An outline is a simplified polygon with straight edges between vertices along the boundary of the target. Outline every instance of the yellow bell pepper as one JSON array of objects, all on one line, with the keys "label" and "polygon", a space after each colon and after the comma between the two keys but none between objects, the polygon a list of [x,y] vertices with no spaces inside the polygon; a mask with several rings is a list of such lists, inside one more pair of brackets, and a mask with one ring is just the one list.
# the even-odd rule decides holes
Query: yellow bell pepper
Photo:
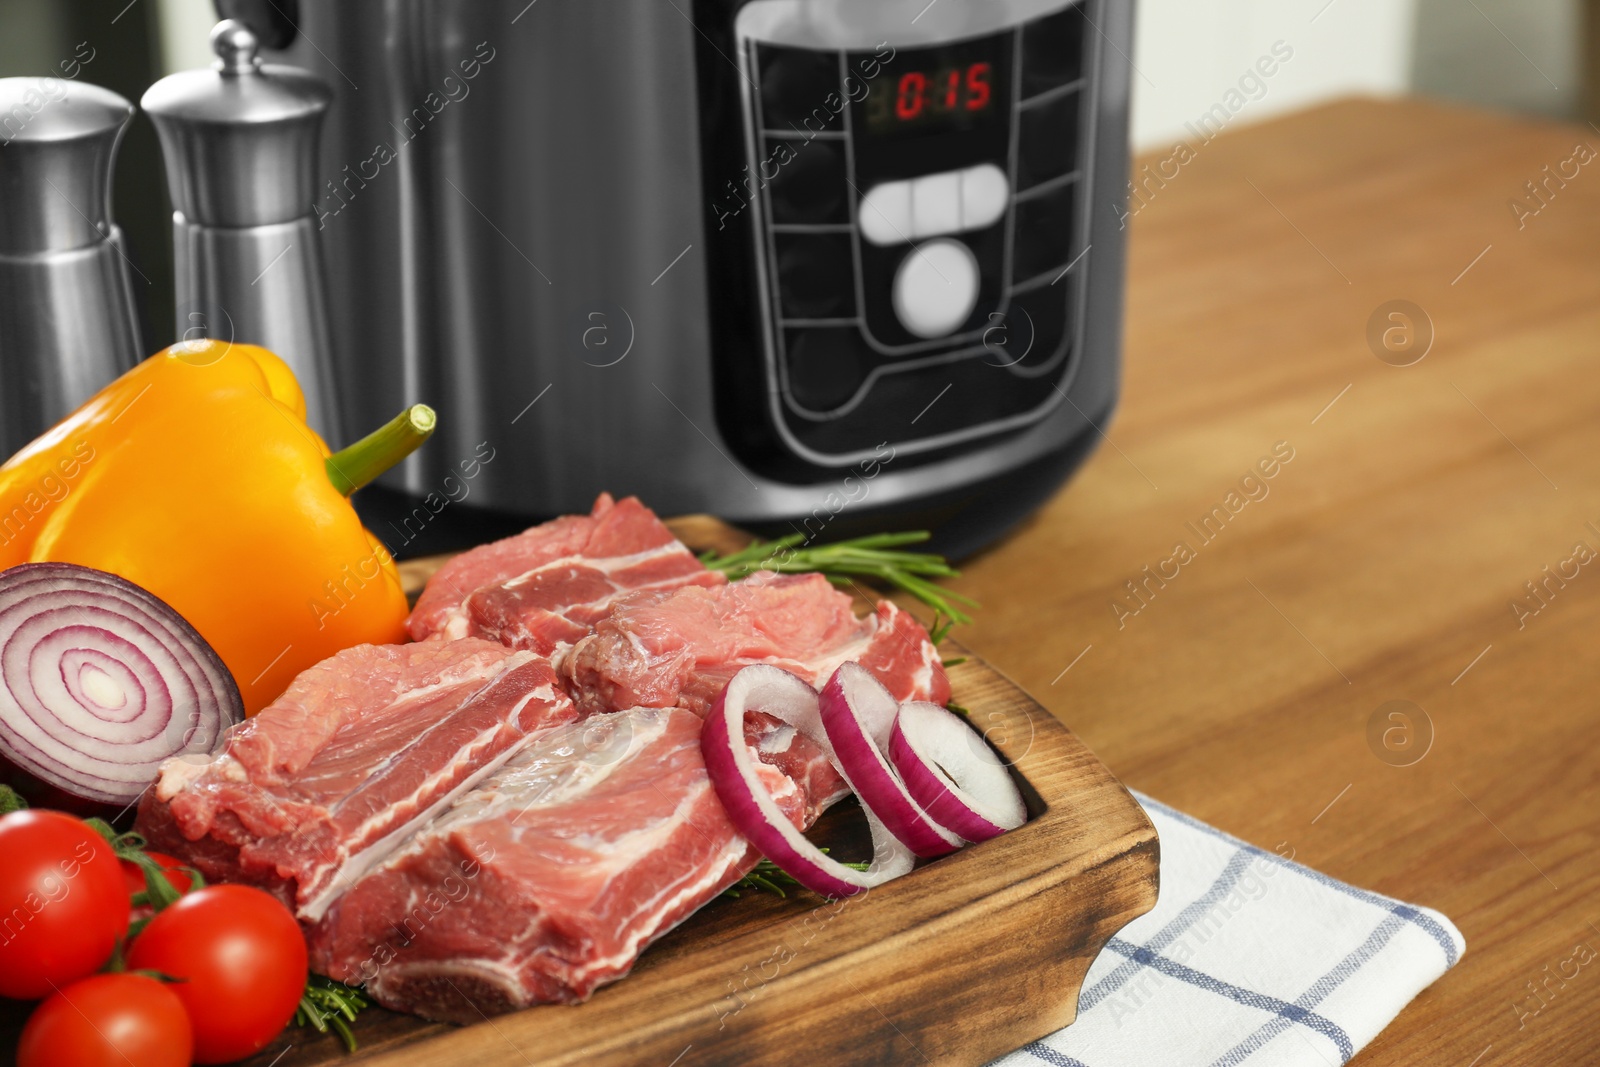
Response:
[{"label": "yellow bell pepper", "polygon": [[404,457],[432,433],[433,412],[418,404],[381,430],[335,456],[306,424],[304,398],[290,369],[262,347],[203,340],[177,344],[138,364],[0,467],[0,568],[30,561],[64,561],[112,572],[154,593],[183,615],[216,650],[239,684],[247,714],[253,714],[281,693],[298,673],[347,646],[402,641],[407,604],[393,559],[380,541],[364,528],[346,496]]}]

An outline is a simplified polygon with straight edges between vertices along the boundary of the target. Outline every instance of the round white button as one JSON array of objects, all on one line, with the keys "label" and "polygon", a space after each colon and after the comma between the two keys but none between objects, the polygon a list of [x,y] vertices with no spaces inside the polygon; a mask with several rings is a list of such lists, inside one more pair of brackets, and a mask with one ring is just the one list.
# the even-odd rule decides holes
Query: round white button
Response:
[{"label": "round white button", "polygon": [[965,244],[957,240],[946,238],[926,242],[910,250],[899,266],[893,283],[892,304],[899,321],[912,335],[927,339],[945,336],[965,322],[975,306],[979,284],[979,269],[974,255]]}]

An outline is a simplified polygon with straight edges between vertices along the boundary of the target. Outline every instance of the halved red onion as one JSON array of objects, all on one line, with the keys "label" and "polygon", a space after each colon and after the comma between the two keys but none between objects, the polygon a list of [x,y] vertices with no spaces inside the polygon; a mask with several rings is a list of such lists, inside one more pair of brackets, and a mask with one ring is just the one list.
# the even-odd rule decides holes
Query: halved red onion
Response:
[{"label": "halved red onion", "polygon": [[900,707],[894,697],[868,669],[855,662],[845,662],[835,671],[820,693],[821,719],[838,768],[860,800],[915,856],[929,858],[947,854],[962,846],[963,840],[929,817],[921,808],[888,760],[890,738]]},{"label": "halved red onion", "polygon": [[243,719],[243,706],[236,683],[218,656],[189,623],[155,595],[113,574],[67,563],[29,563],[0,572],[0,754],[25,773],[78,798],[111,805],[131,804],[149,786],[161,761],[176,754],[211,751],[223,730]]},{"label": "halved red onion", "polygon": [[772,665],[752,665],[737,671],[709,712],[702,733],[702,750],[711,783],[735,827],[763,854],[803,885],[824,896],[839,898],[850,896],[911,871],[914,858],[867,806],[863,806],[874,844],[873,860],[866,871],[857,871],[834,860],[811,843],[782,812],[756,773],[756,760],[744,738],[743,722],[745,711],[764,711],[826,747],[816,690],[796,676]]},{"label": "halved red onion", "polygon": [[968,722],[937,704],[911,701],[901,706],[892,729],[889,746],[890,758],[911,795],[931,819],[970,842],[982,841],[1023,825],[1027,817],[1024,799],[1002,761]]}]

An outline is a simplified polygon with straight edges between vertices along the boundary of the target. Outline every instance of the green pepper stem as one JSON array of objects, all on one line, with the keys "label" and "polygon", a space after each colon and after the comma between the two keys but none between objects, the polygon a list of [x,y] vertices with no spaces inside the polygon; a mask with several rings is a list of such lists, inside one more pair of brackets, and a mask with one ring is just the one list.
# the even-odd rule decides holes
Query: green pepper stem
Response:
[{"label": "green pepper stem", "polygon": [[427,440],[436,428],[436,415],[432,408],[424,404],[416,404],[406,409],[385,425],[354,443],[327,457],[325,464],[327,474],[334,487],[346,496],[367,485],[407,457]]}]

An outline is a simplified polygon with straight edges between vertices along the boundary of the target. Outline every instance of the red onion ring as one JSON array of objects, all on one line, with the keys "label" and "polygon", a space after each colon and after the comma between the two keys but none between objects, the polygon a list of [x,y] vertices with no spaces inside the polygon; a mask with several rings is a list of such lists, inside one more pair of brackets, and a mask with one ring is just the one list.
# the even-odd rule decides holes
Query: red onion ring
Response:
[{"label": "red onion ring", "polygon": [[810,890],[834,899],[851,896],[912,870],[912,855],[863,802],[874,847],[873,861],[866,871],[857,871],[832,859],[815,846],[785,817],[755,773],[755,759],[744,739],[743,721],[746,710],[759,710],[775,717],[827,747],[816,690],[796,676],[772,665],[751,665],[737,672],[717,699],[703,724],[702,745],[708,776],[731,821],[756,849]]},{"label": "red onion ring", "polygon": [[845,662],[834,672],[820,694],[821,720],[838,769],[866,807],[916,856],[928,858],[949,854],[963,845],[962,839],[929,817],[906,787],[887,757],[891,736],[900,708],[895,698],[868,669],[855,662]]},{"label": "red onion ring", "polygon": [[1023,825],[1027,817],[1025,801],[1002,761],[969,723],[938,704],[911,701],[901,706],[892,730],[889,747],[890,757],[910,793],[931,819],[970,842],[985,840]]},{"label": "red onion ring", "polygon": [[153,594],[113,574],[67,563],[29,563],[0,572],[0,755],[30,776],[80,799],[112,805],[132,804],[153,781],[161,761],[176,754],[211,751],[224,729],[243,720],[243,706],[236,683],[218,656],[188,622]]}]

